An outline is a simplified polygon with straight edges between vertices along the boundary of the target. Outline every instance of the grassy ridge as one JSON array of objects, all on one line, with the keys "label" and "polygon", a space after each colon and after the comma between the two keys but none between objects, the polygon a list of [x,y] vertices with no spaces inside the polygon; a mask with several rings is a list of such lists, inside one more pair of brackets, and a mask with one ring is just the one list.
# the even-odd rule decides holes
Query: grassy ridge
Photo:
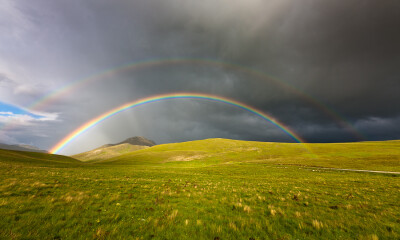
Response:
[{"label": "grassy ridge", "polygon": [[[369,142],[347,143],[300,144],[286,143],[273,143],[241,141],[225,139],[209,139],[182,143],[159,145],[146,149],[125,154],[108,159],[101,163],[122,164],[140,164],[144,162],[157,164],[162,163],[169,163],[173,165],[180,165],[184,166],[193,165],[197,166],[231,162],[262,162],[272,164],[299,165],[339,168],[345,168],[388,171],[400,171],[400,141]],[[186,163],[182,165],[182,161],[190,161],[190,163]]]},{"label": "grassy ridge", "polygon": [[[306,156],[313,156],[298,144],[255,143],[216,139],[202,141],[156,146],[97,163],[81,163],[54,155],[42,156],[46,161],[38,160],[36,155],[19,155],[19,160],[12,159],[0,152],[0,235],[1,239],[222,239],[400,239],[400,177],[395,175],[330,171],[291,165],[276,165],[285,160],[310,161]],[[322,145],[313,148],[313,152],[324,151],[324,158],[334,157],[348,165],[347,156],[367,157],[363,163],[367,166],[378,166],[392,170],[397,169],[400,162],[396,160],[398,142],[376,142],[372,147],[363,145],[365,143]],[[393,158],[375,164],[374,159],[382,155],[372,153],[380,149]],[[345,148],[359,151],[338,158],[346,152]],[[74,162],[66,167],[61,159]],[[48,165],[48,161],[54,161],[53,165]],[[41,161],[35,165],[31,161]],[[374,148],[369,153],[368,148]]]},{"label": "grassy ridge", "polygon": [[80,161],[70,157],[59,155],[51,155],[46,153],[32,152],[19,151],[7,150],[0,149],[0,164],[11,164],[16,165],[20,164],[42,166],[47,167],[51,166],[56,167],[68,167],[80,165],[81,163]]}]

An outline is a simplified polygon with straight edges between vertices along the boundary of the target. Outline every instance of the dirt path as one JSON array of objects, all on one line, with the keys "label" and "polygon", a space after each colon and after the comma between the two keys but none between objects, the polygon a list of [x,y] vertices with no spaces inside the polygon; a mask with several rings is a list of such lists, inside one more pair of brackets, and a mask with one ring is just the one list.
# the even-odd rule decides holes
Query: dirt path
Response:
[{"label": "dirt path", "polygon": [[345,169],[335,168],[317,167],[307,167],[310,168],[316,169],[329,170],[343,171],[360,172],[372,173],[389,174],[395,174],[400,175],[400,172],[382,171],[373,170],[369,170],[351,169]]}]

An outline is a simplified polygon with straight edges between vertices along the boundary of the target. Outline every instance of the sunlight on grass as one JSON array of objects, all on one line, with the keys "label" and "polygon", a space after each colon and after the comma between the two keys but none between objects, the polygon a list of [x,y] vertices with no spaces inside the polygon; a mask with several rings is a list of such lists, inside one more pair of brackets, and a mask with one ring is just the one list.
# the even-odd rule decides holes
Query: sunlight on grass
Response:
[{"label": "sunlight on grass", "polygon": [[[174,149],[166,144],[149,152],[152,148],[120,156],[116,163],[80,164],[66,158],[54,164],[47,155],[45,161],[36,160],[40,154],[33,159],[21,157],[14,163],[10,158],[11,154],[4,154],[0,159],[1,182],[0,189],[0,212],[3,219],[0,223],[0,238],[5,239],[202,239],[394,239],[400,238],[400,175],[364,173],[322,170],[316,171],[302,166],[278,165],[271,159],[251,161],[251,157],[236,158],[227,153],[210,150],[219,156],[210,160],[198,159],[177,163],[163,160],[161,153]],[[398,169],[388,160],[380,163],[382,169]],[[258,151],[273,151],[257,146]],[[69,161],[74,164],[68,166],[64,164]],[[166,160],[172,156],[168,152]],[[193,146],[192,150],[201,151]],[[184,148],[190,148],[186,142]],[[395,155],[395,151],[386,155]],[[155,159],[148,155],[155,154]],[[145,156],[142,160],[137,156]],[[179,149],[180,157],[183,150]],[[123,165],[122,159],[127,159]]]}]

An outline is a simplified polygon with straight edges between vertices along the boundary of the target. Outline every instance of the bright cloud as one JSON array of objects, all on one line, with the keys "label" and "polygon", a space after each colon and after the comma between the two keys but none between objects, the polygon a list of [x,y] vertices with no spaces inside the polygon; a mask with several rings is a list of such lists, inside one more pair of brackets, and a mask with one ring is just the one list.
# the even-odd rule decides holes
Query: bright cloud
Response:
[{"label": "bright cloud", "polygon": [[54,113],[36,112],[30,111],[21,107],[5,103],[0,102],[0,123],[2,124],[16,126],[30,126],[36,124],[34,123],[49,121],[54,121],[58,119],[58,114]]}]

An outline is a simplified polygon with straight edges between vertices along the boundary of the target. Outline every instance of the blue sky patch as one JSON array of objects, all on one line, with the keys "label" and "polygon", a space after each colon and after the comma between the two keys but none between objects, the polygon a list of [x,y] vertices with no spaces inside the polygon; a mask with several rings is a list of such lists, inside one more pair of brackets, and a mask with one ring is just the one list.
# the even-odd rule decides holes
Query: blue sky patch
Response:
[{"label": "blue sky patch", "polygon": [[36,119],[39,119],[43,116],[37,115],[32,113],[27,110],[20,107],[2,102],[0,102],[0,115],[6,116],[9,115],[27,115],[32,117]]}]

